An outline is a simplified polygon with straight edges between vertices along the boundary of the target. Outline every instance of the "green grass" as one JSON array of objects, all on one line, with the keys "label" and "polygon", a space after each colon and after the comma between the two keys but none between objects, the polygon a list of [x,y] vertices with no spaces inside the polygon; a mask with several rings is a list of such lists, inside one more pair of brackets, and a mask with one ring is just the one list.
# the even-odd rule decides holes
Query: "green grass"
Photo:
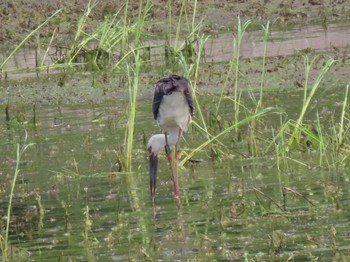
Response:
[{"label": "green grass", "polygon": [[17,181],[18,176],[20,172],[20,168],[19,168],[21,161],[21,159],[25,151],[34,144],[30,143],[31,144],[26,144],[22,146],[19,144],[17,144],[16,151],[16,162],[13,179],[12,181],[11,188],[9,196],[9,200],[7,209],[6,222],[5,235],[0,234],[0,247],[2,252],[2,256],[4,260],[5,261],[9,261],[11,255],[10,252],[9,234],[10,230],[10,225],[12,208],[13,198],[15,190],[15,186]]},{"label": "green grass", "polygon": [[300,115],[295,124],[294,129],[292,133],[286,149],[288,151],[290,151],[293,146],[298,146],[300,141],[300,137],[301,129],[300,131],[304,118],[304,117],[310,105],[310,103],[314,96],[316,91],[319,87],[321,82],[324,78],[326,74],[334,63],[334,59],[332,58],[329,59],[320,71],[318,76],[310,91],[308,92],[308,88],[309,74],[312,63],[309,62],[309,58],[306,54],[304,57],[305,61],[305,74],[304,95],[303,104],[302,106]]},{"label": "green grass", "polygon": [[129,64],[126,64],[127,69],[129,93],[129,97],[128,114],[127,112],[128,118],[125,137],[124,147],[126,148],[126,156],[124,164],[126,171],[131,171],[132,166],[133,152],[133,145],[135,129],[135,125],[137,113],[137,103],[138,85],[139,81],[140,63],[140,58],[139,51],[134,52],[135,63],[134,68],[130,68]]}]

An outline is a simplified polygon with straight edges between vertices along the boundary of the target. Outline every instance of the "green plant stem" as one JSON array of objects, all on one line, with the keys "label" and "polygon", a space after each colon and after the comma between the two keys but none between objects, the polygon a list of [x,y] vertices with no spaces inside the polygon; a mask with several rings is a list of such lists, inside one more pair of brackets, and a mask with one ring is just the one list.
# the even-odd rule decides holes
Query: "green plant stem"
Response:
[{"label": "green plant stem", "polygon": [[170,0],[168,0],[168,17],[169,21],[168,19],[167,35],[167,40],[169,44],[171,43],[172,39],[172,33],[171,35],[172,27],[172,1]]},{"label": "green plant stem", "polygon": [[206,141],[196,148],[191,151],[178,165],[183,166],[188,160],[192,158],[195,153],[201,150],[222,136],[232,131],[232,130],[237,128],[237,127],[250,122],[260,117],[262,117],[269,113],[270,113],[275,109],[271,108],[267,108],[257,112],[254,114],[247,117],[242,120],[235,123],[218,134],[210,139]]},{"label": "green plant stem", "polygon": [[121,55],[125,55],[123,54],[125,53],[128,41],[127,34],[128,36],[128,12],[129,0],[126,0],[125,4],[123,24],[123,31],[122,36],[123,34],[121,41],[120,51]]},{"label": "green plant stem", "polygon": [[129,103],[128,122],[127,126],[125,143],[126,151],[126,161],[125,165],[126,171],[131,171],[131,165],[133,145],[136,116],[137,96],[138,88],[138,84],[140,64],[140,60],[139,51],[134,52],[135,66],[131,77],[130,67],[127,63],[128,80],[129,84]]},{"label": "green plant stem", "polygon": [[83,35],[84,31],[83,30],[87,21],[88,18],[91,12],[95,5],[91,5],[91,0],[89,0],[87,7],[82,17],[80,18],[77,29],[74,39],[73,43],[69,51],[67,56],[69,59],[69,63],[72,63],[77,55],[81,52],[80,51],[86,44],[91,39],[83,39],[82,43],[78,43],[79,40],[81,35]]},{"label": "green plant stem", "polygon": [[345,95],[343,104],[342,109],[340,121],[339,131],[338,136],[337,149],[336,147],[337,152],[338,152],[343,143],[344,124],[344,121],[346,109],[348,101],[348,95],[349,85],[347,85]]},{"label": "green plant stem", "polygon": [[196,93],[197,89],[197,82],[199,70],[199,66],[202,52],[204,47],[204,43],[206,42],[209,37],[205,37],[204,40],[202,37],[200,40],[200,45],[196,63],[195,74],[195,80],[193,85],[193,89],[194,99],[196,104],[196,108],[199,116],[200,116],[201,121],[205,131],[206,131],[207,137],[209,140],[208,130],[203,114],[201,108],[199,101],[198,101]]},{"label": "green plant stem", "polygon": [[50,47],[55,36],[56,35],[57,27],[56,27],[53,32],[48,45],[45,52],[40,64],[40,67],[45,66],[45,61],[50,49]]},{"label": "green plant stem", "polygon": [[267,26],[262,26],[262,27],[264,31],[264,44],[262,62],[262,68],[260,88],[260,97],[259,99],[257,108],[261,108],[262,107],[263,97],[263,91],[265,79],[266,69],[265,70],[266,59],[266,55],[268,38],[270,22],[268,21],[266,25]]},{"label": "green plant stem", "polygon": [[192,18],[192,31],[196,30],[195,29],[195,20],[197,8],[197,0],[195,0],[194,3],[193,13]]},{"label": "green plant stem", "polygon": [[[238,96],[238,88],[239,70],[240,52],[240,48],[243,37],[245,32],[247,28],[251,22],[250,20],[246,21],[242,27],[240,18],[238,16],[238,29],[237,34],[238,32],[237,45],[235,50],[236,54],[235,72],[234,93],[234,118],[235,122],[238,122],[239,116],[240,106],[239,108],[240,100],[240,96]],[[236,134],[237,132],[238,126],[236,126]]]},{"label": "green plant stem", "polygon": [[234,85],[234,119],[236,123],[238,121],[239,111],[240,98],[238,95],[238,84],[239,74],[240,48],[243,37],[246,30],[250,24],[251,20],[246,21],[242,26],[240,18],[238,16],[237,23],[238,21],[237,30],[237,37],[233,37],[233,56],[230,62],[230,65],[229,70],[227,74],[225,82],[221,91],[221,92],[217,106],[216,110],[216,114],[218,114],[221,104],[228,82],[230,76],[233,69],[234,68],[235,69],[234,78],[235,76]]},{"label": "green plant stem", "polygon": [[[293,143],[297,142],[298,143],[300,136],[300,128],[301,126],[306,112],[314,95],[322,80],[331,67],[335,60],[332,58],[330,58],[323,67],[320,72],[308,96],[306,95],[307,93],[307,82],[305,83],[304,92],[304,97],[303,106],[299,117],[297,121],[294,129],[290,139],[287,146],[286,151],[288,152],[293,144]],[[308,61],[308,57],[306,56],[305,55],[306,67],[306,76],[310,75],[309,74],[309,70],[311,66]]]},{"label": "green plant stem", "polygon": [[11,215],[12,203],[14,191],[15,186],[18,174],[19,174],[20,152],[20,146],[21,145],[17,144],[16,157],[16,164],[15,171],[11,187],[10,196],[8,206],[7,214],[5,239],[4,246],[4,250],[3,255],[4,253],[6,258],[8,254],[8,242],[9,228]]},{"label": "green plant stem", "polygon": [[18,175],[20,171],[19,166],[21,158],[25,150],[29,147],[33,145],[34,144],[29,144],[20,149],[20,144],[17,144],[16,155],[16,163],[14,175],[12,183],[11,188],[8,206],[7,212],[6,227],[4,242],[4,246],[3,244],[4,249],[2,253],[3,253],[4,260],[7,261],[9,248],[8,238],[9,236],[11,212],[12,208],[12,204],[14,192],[15,187]]},{"label": "green plant stem", "polygon": [[186,0],[182,0],[181,5],[180,13],[178,22],[176,31],[174,47],[175,49],[177,48],[177,44],[179,39],[180,31],[181,27],[182,17],[184,11],[183,11],[186,4]]}]

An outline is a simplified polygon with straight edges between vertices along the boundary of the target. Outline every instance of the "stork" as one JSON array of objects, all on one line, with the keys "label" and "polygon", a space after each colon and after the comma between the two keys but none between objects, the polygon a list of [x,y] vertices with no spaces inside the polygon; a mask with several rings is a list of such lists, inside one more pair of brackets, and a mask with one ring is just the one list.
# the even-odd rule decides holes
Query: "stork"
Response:
[{"label": "stork", "polygon": [[[154,200],[156,189],[156,184],[158,164],[158,153],[164,149],[169,162],[174,188],[176,203],[179,203],[178,167],[179,153],[179,149],[182,133],[187,131],[189,125],[194,111],[194,106],[192,92],[187,79],[183,77],[174,74],[160,80],[156,83],[153,101],[153,112],[154,118],[159,126],[161,127],[163,134],[158,134],[154,135],[149,139],[147,147],[149,153],[150,169],[150,190],[153,201]],[[174,176],[173,164],[170,147],[175,145],[176,171]]]}]

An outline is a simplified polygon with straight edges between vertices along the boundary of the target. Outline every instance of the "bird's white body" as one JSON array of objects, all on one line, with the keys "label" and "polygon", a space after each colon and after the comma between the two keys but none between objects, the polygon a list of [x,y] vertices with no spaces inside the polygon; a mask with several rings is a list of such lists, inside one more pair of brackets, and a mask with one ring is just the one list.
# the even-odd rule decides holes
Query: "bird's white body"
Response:
[{"label": "bird's white body", "polygon": [[164,95],[159,107],[159,111],[158,115],[157,120],[158,125],[164,130],[168,130],[180,127],[182,131],[186,132],[189,124],[191,120],[190,108],[186,99],[182,92],[173,92],[168,95]]}]

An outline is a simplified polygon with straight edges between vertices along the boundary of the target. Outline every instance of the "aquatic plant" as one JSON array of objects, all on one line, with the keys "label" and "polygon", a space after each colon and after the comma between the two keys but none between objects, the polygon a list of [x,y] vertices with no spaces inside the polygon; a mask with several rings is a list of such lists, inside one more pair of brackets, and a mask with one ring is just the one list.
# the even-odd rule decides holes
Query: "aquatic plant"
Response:
[{"label": "aquatic plant", "polygon": [[211,138],[189,152],[185,158],[181,161],[179,165],[182,165],[192,158],[195,153],[203,149],[207,146],[214,142],[215,142],[222,136],[228,133],[242,125],[261,117],[266,116],[266,115],[275,111],[273,108],[266,108],[261,110],[254,114],[248,116],[230,126],[218,134],[211,137]]},{"label": "aquatic plant", "polygon": [[[18,176],[20,171],[19,166],[21,162],[21,159],[25,151],[30,147],[34,145],[34,143],[32,143],[21,145],[18,142],[16,149],[16,163],[10,192],[9,196],[9,200],[7,209],[6,222],[5,235],[1,234],[0,235],[0,246],[2,253],[2,254],[4,261],[8,261],[10,254],[9,255],[10,249],[9,251],[10,244],[8,239],[9,237],[10,225],[12,206],[15,187]],[[26,135],[25,142],[27,139],[27,133]]]},{"label": "aquatic plant", "polygon": [[233,97],[234,107],[234,117],[235,121],[238,121],[239,111],[240,97],[238,93],[238,87],[240,56],[240,50],[241,44],[244,34],[248,27],[251,23],[251,20],[247,20],[242,26],[242,24],[239,16],[237,19],[237,38],[234,35],[232,45],[233,54],[232,58],[229,63],[229,69],[226,76],[225,81],[222,87],[220,94],[219,100],[216,107],[216,114],[218,114],[221,104],[223,98],[227,88],[228,83],[231,78],[232,71],[234,70],[234,93]]},{"label": "aquatic plant", "polygon": [[346,86],[346,91],[345,91],[343,104],[341,114],[339,126],[338,136],[337,134],[336,138],[336,151],[339,152],[339,151],[342,146],[344,141],[345,129],[344,123],[345,119],[346,110],[348,105],[348,97],[349,85]]},{"label": "aquatic plant", "polygon": [[263,90],[265,83],[266,70],[265,66],[266,62],[266,55],[268,39],[270,25],[270,21],[267,21],[266,26],[264,25],[262,25],[262,27],[264,34],[263,40],[264,44],[262,59],[261,73],[260,88],[260,94],[257,106],[257,109],[262,107],[263,97]]},{"label": "aquatic plant", "polygon": [[140,67],[141,62],[140,58],[139,51],[135,51],[134,56],[135,63],[133,68],[131,69],[129,64],[126,64],[128,80],[129,94],[129,102],[127,116],[128,116],[125,136],[124,147],[126,148],[125,153],[126,155],[124,165],[126,171],[131,171],[131,167],[133,155],[133,146],[135,127],[137,108],[137,102],[138,86]]},{"label": "aquatic plant", "polygon": [[[270,151],[273,145],[275,149],[277,165],[281,164],[281,160],[284,165],[288,165],[288,160],[296,162],[304,166],[303,162],[290,157],[291,153],[296,150],[304,151],[309,149],[318,150],[318,162],[321,167],[324,163],[328,167],[332,166],[334,163],[336,149],[332,149],[336,145],[331,141],[336,141],[336,139],[331,137],[334,136],[326,132],[323,127],[324,123],[321,122],[318,112],[315,123],[305,121],[305,116],[309,109],[312,101],[323,80],[335,61],[332,57],[328,59],[318,73],[318,75],[311,87],[309,87],[310,83],[309,77],[311,68],[317,56],[310,62],[309,55],[303,55],[304,61],[305,78],[301,109],[300,113],[296,120],[288,118],[285,114],[281,114],[280,121],[280,128],[277,132],[273,131],[273,138],[265,150],[265,154]],[[342,116],[344,116],[346,107],[343,107],[343,111]],[[335,131],[335,137],[339,137],[337,131]],[[347,99],[347,93],[344,99]]]},{"label": "aquatic plant", "polygon": [[309,76],[310,70],[312,63],[309,62],[309,58],[306,54],[304,57],[305,72],[304,95],[302,107],[299,117],[296,122],[295,127],[292,133],[286,149],[288,151],[290,150],[292,146],[298,146],[300,141],[300,133],[301,133],[300,129],[306,112],[310,104],[310,102],[319,86],[321,82],[324,78],[327,72],[328,72],[332,65],[335,61],[333,58],[328,59],[328,60],[320,71],[318,76],[309,93],[308,95],[308,93],[309,87],[308,89]]},{"label": "aquatic plant", "polygon": [[90,240],[90,236],[92,232],[92,224],[93,224],[91,219],[90,214],[89,206],[86,206],[83,213],[84,215],[84,231],[83,235],[84,237],[84,241],[86,242]]}]

